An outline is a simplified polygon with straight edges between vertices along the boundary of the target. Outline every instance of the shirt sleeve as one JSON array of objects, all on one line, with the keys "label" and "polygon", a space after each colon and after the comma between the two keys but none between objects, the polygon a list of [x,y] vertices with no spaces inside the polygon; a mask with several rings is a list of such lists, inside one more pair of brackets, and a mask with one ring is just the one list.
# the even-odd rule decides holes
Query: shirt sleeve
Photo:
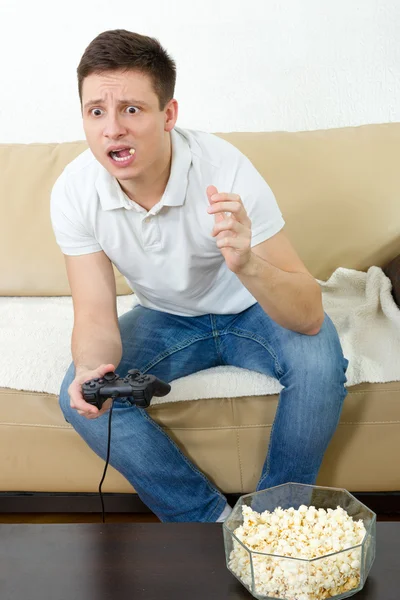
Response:
[{"label": "shirt sleeve", "polygon": [[74,256],[97,252],[102,250],[100,245],[90,232],[87,225],[85,225],[74,201],[74,197],[63,174],[55,182],[51,192],[50,209],[50,216],[55,237],[57,243],[64,254]]},{"label": "shirt sleeve", "polygon": [[242,155],[237,169],[233,185],[232,193],[240,195],[244,206],[249,217],[252,223],[252,235],[251,246],[253,247],[268,239],[280,231],[284,227],[285,222],[274,195],[270,187],[248,158]]}]

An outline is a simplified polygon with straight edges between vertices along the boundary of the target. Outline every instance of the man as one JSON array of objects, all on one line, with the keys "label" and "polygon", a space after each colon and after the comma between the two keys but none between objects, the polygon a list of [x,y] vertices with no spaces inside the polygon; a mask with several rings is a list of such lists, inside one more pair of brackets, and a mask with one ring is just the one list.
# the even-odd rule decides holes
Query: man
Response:
[{"label": "man", "polygon": [[[113,30],[98,35],[84,52],[77,71],[84,130],[90,148],[69,164],[54,185],[51,201],[51,217],[57,241],[64,254],[75,309],[72,342],[73,361],[62,384],[59,401],[65,417],[99,457],[106,458],[108,402],[100,411],[82,400],[81,383],[115,369],[123,377],[131,367],[148,372],[168,382],[206,368],[228,364],[261,372],[278,378],[283,387],[266,458],[257,490],[290,481],[314,484],[325,451],[337,425],[345,395],[346,363],[334,325],[323,312],[320,287],[297,255],[283,230],[284,222],[272,192],[250,161],[229,143],[211,134],[177,128],[178,103],[174,97],[176,65],[156,40],[123,30]],[[128,479],[141,498],[162,521],[224,521],[230,510],[225,497],[188,459],[144,409],[129,405],[125,399],[115,400],[110,463]],[[123,273],[137,295],[139,304],[118,320],[112,263]]]}]

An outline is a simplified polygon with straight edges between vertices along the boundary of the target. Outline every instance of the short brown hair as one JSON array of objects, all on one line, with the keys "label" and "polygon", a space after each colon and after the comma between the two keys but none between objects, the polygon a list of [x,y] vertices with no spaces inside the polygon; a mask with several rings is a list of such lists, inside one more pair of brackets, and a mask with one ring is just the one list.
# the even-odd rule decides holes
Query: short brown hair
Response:
[{"label": "short brown hair", "polygon": [[147,75],[151,78],[154,90],[159,100],[160,111],[164,108],[167,102],[173,98],[176,80],[176,66],[175,62],[164,49],[157,39],[121,29],[107,30],[94,38],[85,51],[77,68],[79,97],[82,104],[82,88],[83,80],[92,73],[100,74],[107,71],[120,70],[136,70]]}]

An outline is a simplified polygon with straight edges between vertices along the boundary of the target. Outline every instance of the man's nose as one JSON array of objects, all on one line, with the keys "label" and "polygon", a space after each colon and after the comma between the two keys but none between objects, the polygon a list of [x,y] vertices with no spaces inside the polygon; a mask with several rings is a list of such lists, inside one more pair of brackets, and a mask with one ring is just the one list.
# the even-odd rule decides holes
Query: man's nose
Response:
[{"label": "man's nose", "polygon": [[107,117],[107,120],[105,124],[104,130],[103,132],[105,137],[112,138],[117,138],[122,136],[126,134],[126,128],[121,121],[118,116],[109,114]]}]

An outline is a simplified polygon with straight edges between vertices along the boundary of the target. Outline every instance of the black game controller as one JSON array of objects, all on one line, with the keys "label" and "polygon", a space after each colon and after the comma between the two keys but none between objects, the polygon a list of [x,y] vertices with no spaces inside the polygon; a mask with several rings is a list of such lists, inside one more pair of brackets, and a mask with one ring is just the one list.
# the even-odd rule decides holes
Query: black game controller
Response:
[{"label": "black game controller", "polygon": [[84,399],[90,404],[94,405],[100,410],[104,402],[111,397],[132,397],[131,404],[135,404],[140,407],[148,407],[153,396],[165,396],[172,390],[170,385],[152,375],[142,374],[138,369],[131,369],[125,378],[120,378],[115,372],[108,372],[101,378],[96,378],[85,382],[82,386],[82,394]]}]

